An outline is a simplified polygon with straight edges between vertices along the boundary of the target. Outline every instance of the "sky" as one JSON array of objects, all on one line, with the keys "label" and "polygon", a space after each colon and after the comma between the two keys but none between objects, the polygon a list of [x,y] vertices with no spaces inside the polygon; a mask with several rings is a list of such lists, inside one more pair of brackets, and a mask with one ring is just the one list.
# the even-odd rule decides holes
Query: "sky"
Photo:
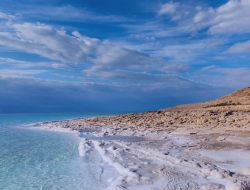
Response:
[{"label": "sky", "polygon": [[159,109],[184,103],[189,103],[209,100],[250,85],[250,0],[174,0],[168,1],[162,0],[50,0],[0,0],[0,113],[66,112],[99,113],[135,112],[148,110]]}]

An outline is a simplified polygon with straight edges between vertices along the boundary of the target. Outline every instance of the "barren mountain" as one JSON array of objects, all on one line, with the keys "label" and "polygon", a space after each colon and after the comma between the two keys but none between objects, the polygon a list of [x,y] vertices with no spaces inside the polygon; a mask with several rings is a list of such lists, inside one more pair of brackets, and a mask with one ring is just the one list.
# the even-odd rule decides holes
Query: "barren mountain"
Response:
[{"label": "barren mountain", "polygon": [[217,100],[219,101],[231,104],[238,105],[250,105],[250,87],[246,87],[248,88],[245,88],[241,90],[239,90],[233,93],[223,97]]},{"label": "barren mountain", "polygon": [[242,89],[225,96],[218,99],[202,103],[192,104],[181,105],[168,109],[170,110],[174,110],[193,109],[200,109],[219,110],[223,111],[232,110],[250,110],[250,87],[248,87],[243,89]]}]

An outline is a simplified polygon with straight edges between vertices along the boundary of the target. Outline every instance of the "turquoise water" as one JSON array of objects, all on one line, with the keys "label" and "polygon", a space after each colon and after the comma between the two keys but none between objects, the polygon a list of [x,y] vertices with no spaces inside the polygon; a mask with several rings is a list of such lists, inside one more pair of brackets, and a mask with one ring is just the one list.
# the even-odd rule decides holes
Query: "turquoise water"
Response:
[{"label": "turquoise water", "polygon": [[23,125],[35,122],[81,117],[84,115],[66,115],[56,114],[52,115],[30,114],[20,115],[22,114],[10,115],[0,115],[0,189],[3,190],[82,190],[95,190],[102,189],[103,185],[100,177],[102,173],[102,169],[98,165],[101,159],[96,153],[92,153],[86,157],[83,158],[79,157],[78,148],[79,138],[74,135],[66,133],[37,130],[29,130]]}]

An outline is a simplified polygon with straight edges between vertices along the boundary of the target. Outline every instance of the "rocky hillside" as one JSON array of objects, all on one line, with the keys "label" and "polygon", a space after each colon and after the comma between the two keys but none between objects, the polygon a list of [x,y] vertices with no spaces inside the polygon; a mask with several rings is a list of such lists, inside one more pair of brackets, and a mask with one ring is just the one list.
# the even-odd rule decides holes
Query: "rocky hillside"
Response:
[{"label": "rocky hillside", "polygon": [[163,110],[153,111],[143,113],[131,114],[126,114],[122,115],[101,117],[82,119],[77,121],[76,128],[79,128],[89,126],[119,126],[121,131],[129,128],[132,130],[140,130],[151,129],[155,131],[161,131],[167,129],[179,127],[189,127],[193,128],[202,127],[218,127],[230,129],[237,128],[246,129],[250,129],[250,87],[248,87],[213,101],[202,103],[196,104],[182,105],[167,109]]}]

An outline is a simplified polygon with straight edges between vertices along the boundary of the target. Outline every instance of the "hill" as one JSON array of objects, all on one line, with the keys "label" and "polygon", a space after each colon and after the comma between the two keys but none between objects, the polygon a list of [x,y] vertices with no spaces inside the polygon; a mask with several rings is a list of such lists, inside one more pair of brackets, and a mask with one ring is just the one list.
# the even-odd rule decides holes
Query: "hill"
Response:
[{"label": "hill", "polygon": [[249,110],[250,108],[250,87],[248,87],[243,89],[242,89],[225,96],[218,99],[202,103],[192,104],[181,105],[174,107],[173,107],[168,110],[178,110],[191,109],[189,110],[196,109],[204,109],[209,108],[209,110],[213,110],[211,109],[224,111],[231,110]]},{"label": "hill", "polygon": [[88,118],[77,120],[77,124],[73,125],[76,129],[80,129],[89,126],[119,126],[118,132],[123,130],[140,131],[148,130],[157,131],[161,131],[168,130],[172,128],[175,129],[180,127],[193,128],[207,127],[211,128],[240,129],[250,129],[250,87],[248,87],[228,95],[212,101],[201,103],[195,104],[181,105],[167,109],[145,112],[146,113],[126,114],[113,116],[109,116],[92,118]]}]

